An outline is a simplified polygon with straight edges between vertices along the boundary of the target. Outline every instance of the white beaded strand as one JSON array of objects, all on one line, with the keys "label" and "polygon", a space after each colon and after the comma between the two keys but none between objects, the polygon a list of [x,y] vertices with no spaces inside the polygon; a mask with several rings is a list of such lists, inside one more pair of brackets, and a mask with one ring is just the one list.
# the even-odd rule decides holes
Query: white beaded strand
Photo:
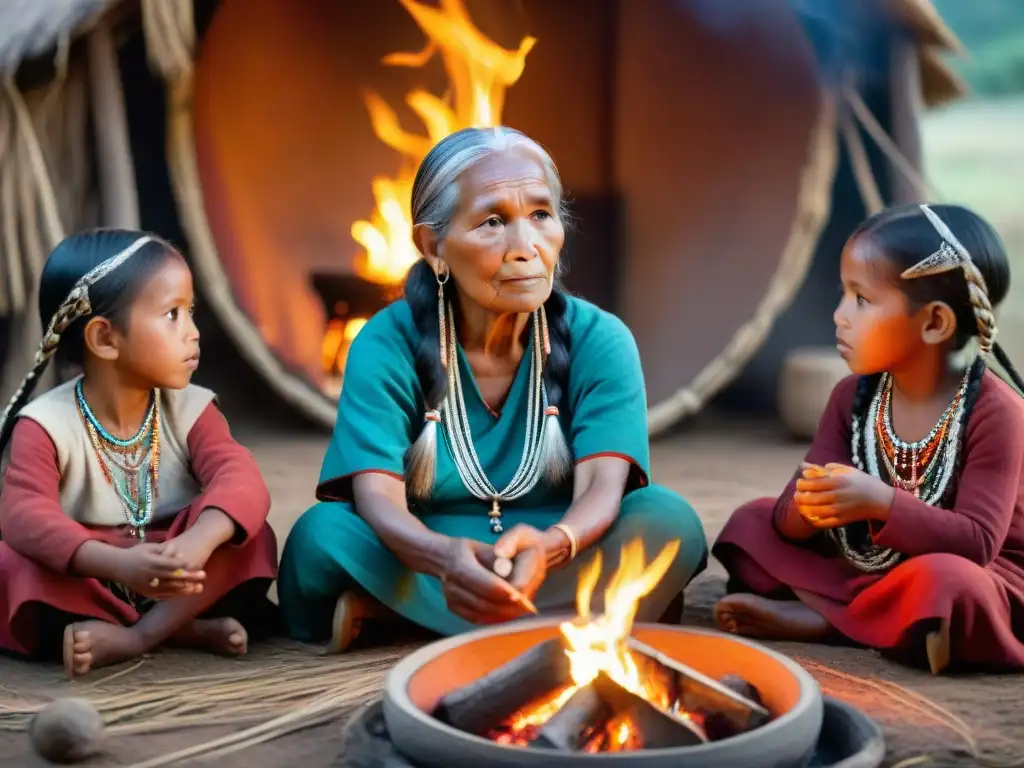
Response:
[{"label": "white beaded strand", "polygon": [[[906,449],[915,453],[935,436],[941,424],[950,414],[950,409],[954,408],[950,427],[943,439],[943,443],[932,460],[940,462],[934,475],[929,468],[925,474],[934,478],[927,488],[922,488],[919,498],[930,506],[935,506],[943,499],[951,482],[958,455],[970,375],[967,371],[956,398],[952,401],[926,439],[915,443],[905,443],[896,437],[889,420],[888,405],[883,405],[884,395],[891,383],[888,374],[883,375],[863,421],[854,417],[851,434],[851,448],[854,465],[858,469],[884,480],[881,469],[875,427],[881,414],[884,418],[887,435],[898,450]],[[851,544],[845,526],[829,530],[829,535],[839,547],[845,559],[860,570],[871,573],[887,570],[895,565],[903,558],[903,554],[893,549],[870,544],[861,550]],[[865,461],[861,460],[860,448],[863,441]],[[897,478],[890,476],[891,485],[897,483]]]},{"label": "white beaded strand", "polygon": [[547,403],[546,393],[543,386],[543,356],[540,311],[534,311],[532,321],[532,350],[529,369],[526,427],[522,457],[516,473],[503,490],[497,490],[487,477],[482,467],[473,442],[458,362],[458,344],[456,336],[453,309],[449,304],[446,334],[448,389],[442,411],[442,423],[456,468],[465,487],[476,497],[491,504],[489,516],[492,533],[503,532],[500,503],[515,500],[524,496],[536,486],[542,474],[540,463],[544,414]]}]

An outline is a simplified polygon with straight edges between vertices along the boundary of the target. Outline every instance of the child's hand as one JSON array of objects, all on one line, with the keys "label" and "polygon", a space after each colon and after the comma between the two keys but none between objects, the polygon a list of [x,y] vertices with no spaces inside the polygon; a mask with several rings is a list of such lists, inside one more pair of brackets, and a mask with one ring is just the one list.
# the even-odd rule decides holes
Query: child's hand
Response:
[{"label": "child's hand", "polygon": [[115,566],[115,575],[118,582],[138,593],[156,599],[160,599],[197,594],[201,592],[205,575],[202,571],[189,569],[184,560],[173,552],[166,552],[166,544],[140,543],[134,547],[118,550],[118,560]]},{"label": "child's hand", "polygon": [[186,570],[193,571],[198,571],[204,568],[215,548],[203,537],[194,533],[197,529],[193,528],[163,543],[163,553],[167,556],[178,559]]},{"label": "child's hand", "polygon": [[829,464],[822,468],[815,465],[803,464],[803,477],[797,480],[794,502],[800,514],[815,528],[834,528],[865,520],[886,520],[895,495],[894,489],[877,478],[854,468],[838,464]]}]

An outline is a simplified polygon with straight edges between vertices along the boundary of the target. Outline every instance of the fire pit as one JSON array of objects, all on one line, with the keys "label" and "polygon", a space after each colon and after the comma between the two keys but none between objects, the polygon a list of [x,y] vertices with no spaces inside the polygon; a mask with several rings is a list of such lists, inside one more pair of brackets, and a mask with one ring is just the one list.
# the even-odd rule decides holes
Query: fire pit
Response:
[{"label": "fire pit", "polygon": [[757,766],[805,765],[813,754],[823,723],[823,700],[815,680],[794,661],[753,643],[718,633],[683,627],[633,623],[639,603],[658,584],[675,557],[679,542],[671,542],[647,565],[640,540],[624,545],[619,565],[604,589],[602,612],[591,615],[591,601],[601,576],[600,553],[580,572],[576,617],[565,620],[541,619],[481,630],[432,644],[406,658],[388,675],[383,698],[383,715],[395,748],[424,768],[445,768],[482,763],[488,766],[558,766],[598,760],[626,765]]},{"label": "fire pit", "polygon": [[[633,627],[632,650],[658,681],[657,687],[664,686],[665,662],[678,662],[701,672],[691,679],[676,672],[677,699],[665,710],[615,684],[603,674],[566,698],[564,666],[557,661],[563,640],[558,619],[539,619],[483,630],[437,642],[410,655],[395,667],[386,682],[383,703],[386,727],[397,750],[424,768],[454,768],[481,763],[490,767],[576,765],[595,760],[624,765],[749,766],[804,765],[810,760],[822,726],[823,702],[816,681],[794,661],[756,644],[715,632],[686,627],[642,624]],[[713,680],[738,678],[753,686],[767,711],[744,706],[745,697],[723,695]],[[550,693],[538,695],[522,707],[519,700],[547,687]],[[649,661],[652,650],[665,656]],[[697,704],[690,711],[688,698]],[[501,717],[511,707],[511,716]]]}]

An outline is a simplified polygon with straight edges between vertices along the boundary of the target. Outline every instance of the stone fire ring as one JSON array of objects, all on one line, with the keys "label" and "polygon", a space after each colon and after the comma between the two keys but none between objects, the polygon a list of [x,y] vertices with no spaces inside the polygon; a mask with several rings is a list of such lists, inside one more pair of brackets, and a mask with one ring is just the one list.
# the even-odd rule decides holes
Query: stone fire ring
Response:
[{"label": "stone fire ring", "polygon": [[757,687],[774,718],[762,727],[727,739],[698,746],[616,753],[589,754],[507,747],[448,726],[428,714],[444,694],[457,689],[542,642],[558,636],[561,618],[523,621],[477,631],[435,642],[409,655],[388,673],[383,694],[383,716],[394,747],[421,768],[504,768],[573,766],[598,763],[619,766],[685,766],[689,768],[721,768],[728,765],[749,768],[776,768],[807,765],[813,755],[822,729],[824,702],[818,684],[809,673],[792,660],[759,644],[718,632],[682,626],[636,624],[632,632],[636,638],[716,679],[736,673]]}]

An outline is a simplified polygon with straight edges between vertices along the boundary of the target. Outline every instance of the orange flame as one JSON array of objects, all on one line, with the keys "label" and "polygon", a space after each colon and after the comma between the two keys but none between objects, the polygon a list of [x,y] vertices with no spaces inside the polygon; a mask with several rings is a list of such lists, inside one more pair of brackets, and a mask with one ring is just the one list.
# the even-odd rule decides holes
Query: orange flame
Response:
[{"label": "orange flame", "polygon": [[401,126],[397,114],[378,94],[371,93],[365,98],[373,129],[378,138],[401,155],[401,167],[395,177],[376,176],[371,182],[376,208],[368,220],[355,221],[351,229],[352,237],[366,250],[356,261],[356,271],[362,278],[379,283],[399,283],[418,257],[412,238],[411,193],[416,170],[432,146],[451,133],[466,127],[488,127],[500,124],[506,89],[517,81],[524,70],[525,58],[537,41],[531,37],[524,37],[517,50],[511,51],[498,46],[473,25],[462,0],[441,0],[437,7],[414,0],[399,0],[428,38],[426,47],[419,53],[393,53],[383,59],[384,65],[420,68],[440,51],[450,85],[450,98],[444,99],[419,89],[408,92],[405,101],[426,127],[426,136],[406,132]]},{"label": "orange flame", "polygon": [[[601,574],[602,560],[600,550],[580,573],[577,594],[577,619],[562,623],[560,629],[566,641],[566,653],[569,658],[572,683],[523,709],[507,722],[505,740],[516,741],[518,734],[541,726],[559,711],[573,695],[603,672],[622,687],[664,710],[670,707],[670,692],[662,679],[644,674],[626,644],[641,599],[649,594],[662,579],[677,555],[680,545],[679,540],[668,542],[652,562],[646,566],[642,539],[635,539],[623,546],[619,565],[604,591],[604,613],[595,617],[591,613],[592,598]],[[606,737],[595,742],[594,750],[609,752],[630,750],[637,747],[637,737],[628,718],[615,716],[605,729]]]},{"label": "orange flame", "polygon": [[562,624],[560,629],[567,642],[573,681],[576,686],[585,686],[603,672],[625,689],[663,708],[669,707],[668,692],[656,681],[642,675],[626,643],[631,631],[639,601],[654,589],[672,564],[679,550],[679,541],[669,542],[646,568],[642,539],[635,539],[623,546],[619,566],[605,590],[605,612],[591,619],[590,604],[601,570],[600,550],[580,575],[577,602],[579,620]]}]

